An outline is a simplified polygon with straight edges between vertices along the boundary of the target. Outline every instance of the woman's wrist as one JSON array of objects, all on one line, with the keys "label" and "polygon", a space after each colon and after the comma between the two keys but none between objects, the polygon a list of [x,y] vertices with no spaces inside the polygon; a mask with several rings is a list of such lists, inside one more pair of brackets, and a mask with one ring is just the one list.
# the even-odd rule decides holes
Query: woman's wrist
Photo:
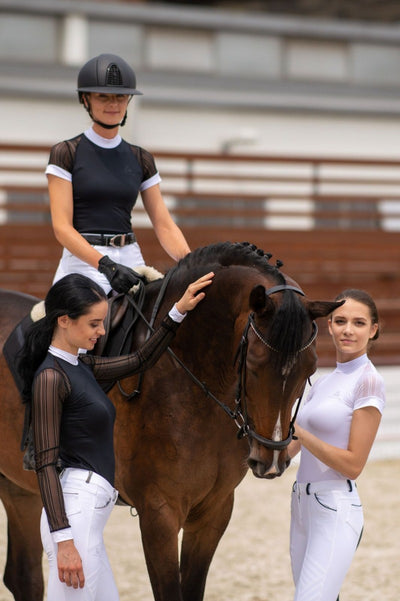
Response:
[{"label": "woman's wrist", "polygon": [[168,314],[174,322],[181,323],[184,319],[185,318],[187,313],[181,313],[178,308],[176,302],[173,307],[171,309]]},{"label": "woman's wrist", "polygon": [[67,527],[62,529],[51,532],[51,536],[53,541],[55,544],[69,540],[73,539],[72,531],[71,527]]}]

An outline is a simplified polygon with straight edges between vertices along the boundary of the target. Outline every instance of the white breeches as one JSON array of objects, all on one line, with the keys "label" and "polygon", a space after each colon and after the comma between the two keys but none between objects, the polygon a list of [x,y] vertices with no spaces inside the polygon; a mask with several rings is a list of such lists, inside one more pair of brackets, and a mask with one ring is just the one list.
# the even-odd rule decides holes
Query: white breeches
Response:
[{"label": "white breeches", "polygon": [[[65,247],[53,280],[53,284],[60,279],[65,276],[72,273],[79,273],[88,277],[97,282],[104,290],[107,295],[112,289],[106,277],[95,268],[71,254]],[[119,248],[115,248],[111,246],[94,246],[103,256],[108,255],[110,259],[127,267],[134,268],[139,265],[145,265],[140,248],[137,242]]]},{"label": "white breeches", "polygon": [[343,581],[351,563],[363,529],[363,510],[354,481],[339,480],[311,483],[295,483],[293,487],[291,506],[290,550],[293,579],[295,584],[295,594],[294,601],[336,601]]},{"label": "white breeches", "polygon": [[43,546],[49,560],[49,575],[47,595],[47,601],[118,601],[119,597],[118,593],[103,541],[103,530],[116,501],[118,493],[105,479],[93,472],[90,482],[86,482],[90,473],[86,470],[67,468],[62,475],[61,479],[67,516],[72,530],[74,543],[80,555],[82,560],[85,583],[83,588],[74,589],[59,580],[57,562],[57,546],[51,535],[46,514],[43,509],[41,520],[41,534]]}]

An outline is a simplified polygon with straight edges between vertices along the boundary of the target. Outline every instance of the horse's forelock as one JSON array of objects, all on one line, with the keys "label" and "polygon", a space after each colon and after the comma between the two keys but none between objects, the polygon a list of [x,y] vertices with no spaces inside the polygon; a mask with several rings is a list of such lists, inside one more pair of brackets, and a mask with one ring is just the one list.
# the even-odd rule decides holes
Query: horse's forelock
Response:
[{"label": "horse's forelock", "polygon": [[309,319],[305,308],[298,296],[294,291],[287,290],[282,293],[282,301],[279,305],[273,319],[269,333],[269,342],[273,348],[278,352],[271,353],[271,358],[277,371],[283,371],[286,366],[292,361],[303,344],[304,332],[304,327]]}]

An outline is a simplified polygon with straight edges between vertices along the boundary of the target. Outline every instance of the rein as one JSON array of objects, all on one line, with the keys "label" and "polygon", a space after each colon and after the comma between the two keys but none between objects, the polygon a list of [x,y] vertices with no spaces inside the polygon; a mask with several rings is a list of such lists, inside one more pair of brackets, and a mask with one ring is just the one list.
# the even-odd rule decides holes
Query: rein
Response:
[{"label": "rein", "polygon": [[[225,412],[228,416],[234,420],[239,430],[241,427],[237,420],[241,417],[240,413],[232,411],[228,406],[217,398],[209,389],[206,384],[198,379],[172,350],[169,346],[166,351],[184,370],[192,380],[204,393],[206,397],[209,397],[217,403]],[[147,327],[148,331],[146,339],[154,332],[154,324],[157,314],[165,293],[172,272],[168,272],[164,279],[153,309],[150,322],[145,317],[141,309],[131,295],[127,295],[129,301],[132,305]],[[129,402],[141,393],[141,384],[144,373],[140,373],[139,376],[138,387],[131,393],[126,393],[118,380],[118,386],[121,393]]]},{"label": "rein", "polygon": [[[246,362],[248,342],[248,334],[250,327],[258,337],[270,350],[277,352],[262,336],[254,322],[254,315],[250,314],[242,336],[237,355],[239,356],[238,369],[239,376],[235,401],[236,407],[235,411],[219,399],[210,391],[205,382],[200,381],[173,351],[168,347],[167,352],[182,368],[196,385],[202,390],[205,395],[215,401],[231,419],[233,419],[238,429],[237,437],[241,439],[247,436],[254,439],[267,448],[280,451],[286,448],[293,438],[294,432],[294,425],[300,405],[303,394],[299,397],[295,411],[290,423],[288,436],[285,440],[277,441],[263,437],[250,428],[248,421],[246,394]],[[164,281],[151,316],[151,324],[146,318],[140,308],[132,297],[128,295],[129,301],[135,309],[148,328],[148,337],[154,330],[153,325],[160,305],[170,278],[166,277]],[[265,291],[266,296],[285,290],[291,290],[303,296],[305,295],[300,289],[289,285],[277,285]],[[306,350],[314,341],[318,333],[317,325],[313,321],[313,331],[310,340],[298,352]],[[140,387],[130,394],[124,392],[119,385],[121,392],[129,401],[140,393]]]},{"label": "rein", "polygon": [[[134,308],[137,314],[141,317],[148,329],[145,341],[150,337],[150,335],[154,330],[153,326],[160,306],[163,299],[172,273],[169,271],[164,278],[151,315],[150,322],[147,321],[141,310],[144,302],[144,285],[142,281],[140,283],[140,292],[141,294],[140,299],[141,301],[139,306],[131,295],[127,294],[126,296],[128,300]],[[128,393],[123,390],[120,380],[117,383],[118,387],[122,395],[129,401],[133,399],[139,395],[141,391],[141,387],[144,375],[143,371],[139,375],[136,389],[132,393]]]}]

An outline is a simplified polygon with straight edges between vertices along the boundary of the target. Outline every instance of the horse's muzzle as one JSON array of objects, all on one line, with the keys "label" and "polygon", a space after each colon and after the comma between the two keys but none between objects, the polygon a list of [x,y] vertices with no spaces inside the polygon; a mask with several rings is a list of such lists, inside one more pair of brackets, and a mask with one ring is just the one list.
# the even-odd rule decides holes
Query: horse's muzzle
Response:
[{"label": "horse's muzzle", "polygon": [[290,463],[290,460],[285,449],[282,451],[270,451],[257,445],[253,445],[250,450],[250,454],[247,461],[249,467],[252,471],[255,477],[269,479],[273,479],[282,475]]}]

